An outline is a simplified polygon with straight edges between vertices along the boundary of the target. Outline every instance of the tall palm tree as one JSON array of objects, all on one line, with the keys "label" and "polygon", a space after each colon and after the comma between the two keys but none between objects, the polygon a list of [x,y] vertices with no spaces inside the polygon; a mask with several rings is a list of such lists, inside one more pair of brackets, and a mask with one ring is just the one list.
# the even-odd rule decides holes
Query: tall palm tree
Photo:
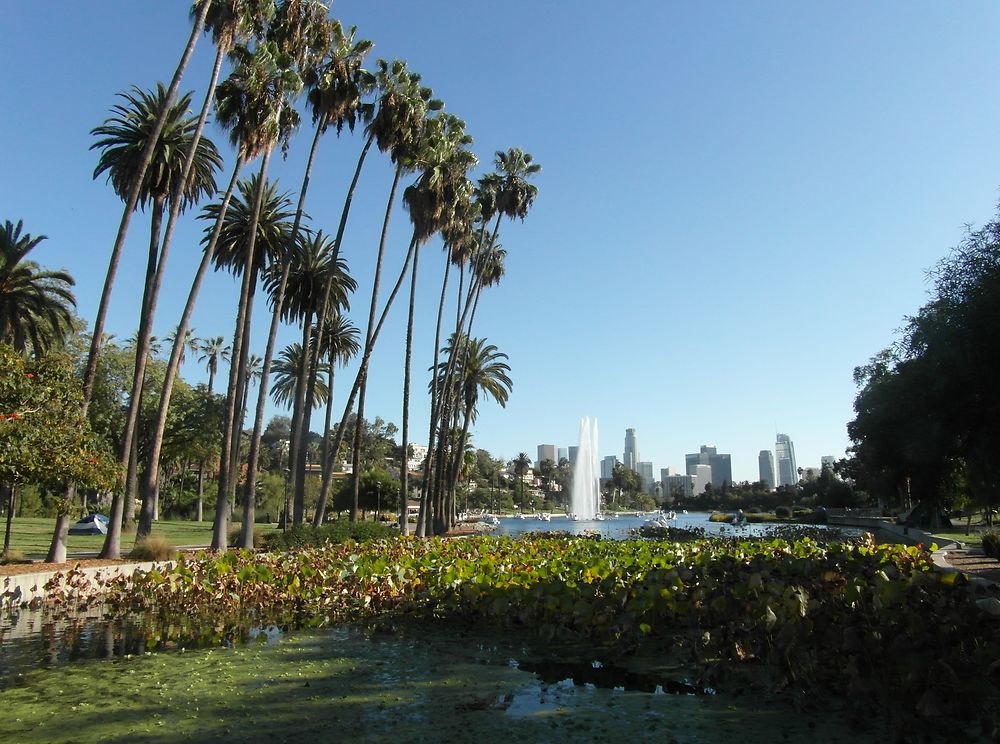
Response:
[{"label": "tall palm tree", "polygon": [[521,502],[520,507],[522,512],[524,505],[524,493],[525,489],[524,482],[524,478],[529,471],[531,466],[531,459],[525,452],[520,452],[512,463],[515,474],[519,477],[521,485]]},{"label": "tall palm tree", "polygon": [[[198,122],[196,141],[203,129],[209,109],[216,98],[216,87],[223,60],[232,50],[235,44],[250,37],[262,35],[275,10],[274,0],[200,0],[191,11],[198,13],[207,31],[211,32],[216,48],[216,56],[210,80]],[[212,257],[219,229],[244,164],[261,154],[237,135],[232,140],[237,150],[237,157],[226,192],[222,198],[214,236],[207,247],[193,279],[191,288],[177,328],[178,335],[182,335],[187,328],[205,275]],[[175,342],[168,362],[161,394],[160,404],[154,425],[150,453],[150,464],[142,486],[144,503],[151,502],[158,483],[159,461],[173,386],[179,371],[183,346]],[[169,245],[176,215],[172,209],[164,239],[164,246]],[[225,126],[231,130],[240,129],[230,121]],[[201,504],[199,500],[199,522]]]},{"label": "tall palm tree", "polygon": [[[376,111],[368,127],[380,151],[389,155],[396,168],[387,204],[376,261],[364,349],[355,385],[358,389],[357,419],[363,420],[368,365],[375,342],[375,328],[379,288],[390,216],[399,182],[404,172],[411,169],[425,131],[425,122],[429,113],[440,109],[444,105],[432,98],[432,91],[421,84],[420,75],[408,71],[405,62],[397,60],[390,64],[379,59],[376,77],[380,93]],[[357,521],[360,484],[361,427],[355,427],[350,520]],[[408,254],[406,264],[410,261],[411,250]],[[391,304],[392,295],[385,308]]]},{"label": "tall palm tree", "polygon": [[[300,63],[312,113],[315,131],[304,175],[292,233],[292,242],[297,241],[306,196],[320,138],[332,124],[339,133],[345,124],[353,131],[356,121],[366,119],[362,100],[373,85],[371,76],[360,67],[372,46],[370,41],[354,42],[355,28],[345,35],[340,22],[303,22],[300,27],[307,29],[316,24],[326,33],[324,38],[328,43],[323,53],[308,60],[308,64]],[[253,484],[263,425],[269,372],[285,295],[290,263],[286,265],[273,291],[273,311],[249,457],[251,465],[247,489]],[[310,344],[304,347],[302,370],[308,386],[315,386],[318,370],[314,360],[310,360]],[[303,419],[292,417],[298,424],[291,432],[291,461],[297,463],[300,459],[296,457],[304,439]],[[318,338],[322,340],[331,297],[332,284],[328,283],[325,289],[319,315]],[[334,257],[338,256],[350,200],[358,175],[356,171],[333,249]],[[297,394],[294,409],[300,413],[308,393],[304,386]],[[297,494],[304,486],[304,471],[295,480]],[[359,172],[367,146],[357,167]],[[244,542],[251,540],[251,536],[243,535]]]},{"label": "tall palm tree", "polygon": [[209,376],[207,388],[210,395],[214,389],[214,381],[217,373],[220,360],[228,362],[230,358],[230,347],[226,344],[225,337],[217,336],[201,340],[197,350],[199,354],[198,361],[206,363]]},{"label": "tall palm tree", "polygon": [[[454,220],[456,210],[462,202],[464,188],[467,181],[466,174],[476,163],[475,155],[465,149],[473,140],[465,132],[464,121],[447,114],[442,114],[427,121],[427,129],[416,158],[421,173],[417,181],[404,191],[404,202],[408,209],[413,227],[411,245],[413,256],[405,349],[402,424],[402,450],[408,453],[409,437],[409,398],[415,299],[420,246]],[[400,525],[403,535],[408,532],[408,516],[405,512],[407,505],[404,497],[400,515]],[[402,470],[401,485],[404,495],[409,493],[409,471],[405,466]]]},{"label": "tall palm tree", "polygon": [[[155,146],[165,125],[170,109],[165,107],[159,111],[155,122],[148,132],[141,160],[123,198],[125,205],[109,260],[109,264],[92,332],[92,340],[83,379],[83,409],[85,414],[90,402],[108,307],[113,286],[132,215],[136,209],[147,170],[155,153]],[[203,28],[211,6],[211,0],[204,0],[191,11],[195,22],[166,94],[166,100],[169,105],[177,94],[183,75]],[[65,558],[65,529],[61,535],[56,532],[49,557],[55,556]],[[68,529],[68,519],[60,520]]]},{"label": "tall palm tree", "polygon": [[24,222],[12,223],[6,220],[0,228],[0,342],[9,344],[22,353],[42,354],[52,346],[61,345],[67,332],[71,329],[75,299],[70,288],[75,285],[72,278],[67,272],[43,270],[37,263],[26,259],[27,255],[45,239],[45,235],[33,236],[22,232]]},{"label": "tall palm tree", "polygon": [[[274,403],[286,409],[290,408],[294,401],[295,391],[300,379],[302,362],[302,345],[296,342],[289,345],[279,353],[277,358],[272,365],[274,384],[270,393]],[[320,380],[315,389],[312,404],[313,408],[322,404],[328,400],[328,388],[325,381]]]},{"label": "tall palm tree", "polygon": [[249,232],[249,242],[245,250],[245,262],[233,344],[233,359],[227,391],[227,404],[223,436],[222,469],[219,481],[219,503],[213,533],[213,549],[225,550],[228,518],[225,508],[231,492],[235,492],[234,464],[238,451],[236,437],[240,434],[236,422],[236,401],[246,377],[248,351],[245,337],[249,330],[249,302],[252,291],[254,245],[257,235],[257,227],[271,153],[280,142],[285,149],[298,122],[298,115],[291,105],[291,98],[301,89],[301,79],[292,66],[292,58],[271,41],[263,41],[253,51],[237,46],[232,53],[236,67],[232,75],[219,88],[218,118],[224,125],[240,123],[233,131],[233,138],[251,151],[263,153]]},{"label": "tall palm tree", "polygon": [[[202,196],[215,190],[214,172],[223,162],[211,140],[199,137],[195,142],[196,119],[188,115],[191,93],[185,94],[173,105],[163,84],[158,84],[156,93],[133,88],[131,93],[119,94],[126,100],[112,109],[114,115],[92,131],[99,139],[90,148],[102,150],[94,177],[105,174],[118,195],[126,199],[143,163],[147,162],[149,134],[159,121],[161,111],[166,113],[161,132],[152,149],[152,154],[140,183],[138,205],[143,208],[150,206],[151,222],[146,274],[141,306],[135,365],[124,432],[119,451],[119,462],[124,466],[135,459],[130,457],[140,409],[148,346],[158,290],[157,274],[163,275],[160,236],[164,208],[172,198],[171,210],[179,212]],[[124,494],[116,494],[112,502],[106,552],[110,555],[114,552],[113,543],[119,540]]]}]

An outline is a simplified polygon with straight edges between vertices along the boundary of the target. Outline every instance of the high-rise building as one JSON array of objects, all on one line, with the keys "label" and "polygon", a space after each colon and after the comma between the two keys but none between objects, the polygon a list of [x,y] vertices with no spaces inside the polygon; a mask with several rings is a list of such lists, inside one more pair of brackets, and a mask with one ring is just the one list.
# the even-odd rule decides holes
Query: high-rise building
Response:
[{"label": "high-rise building", "polygon": [[693,479],[692,486],[692,490],[695,495],[701,494],[705,489],[706,485],[712,482],[712,468],[708,465],[698,464],[694,466],[691,475]]},{"label": "high-rise building", "polygon": [[551,444],[542,444],[537,446],[537,455],[536,466],[540,465],[545,460],[549,460],[554,464],[558,464],[556,446]]},{"label": "high-rise building", "polygon": [[633,471],[637,471],[639,459],[639,451],[635,429],[630,428],[626,429],[623,462],[624,466]]},{"label": "high-rise building", "polygon": [[759,454],[759,481],[765,483],[772,491],[775,487],[775,474],[773,453],[769,450],[761,450]]},{"label": "high-rise building", "polygon": [[564,447],[559,447],[557,453],[558,460],[557,458],[556,465],[560,461],[564,459],[568,459],[568,448]]},{"label": "high-rise building", "polygon": [[793,485],[798,484],[799,478],[795,460],[794,447],[789,435],[778,433],[776,439],[775,457],[777,466],[778,482],[778,486]]},{"label": "high-rise building", "polygon": [[689,475],[675,474],[670,474],[669,468],[661,470],[661,481],[664,497],[668,499],[680,500],[681,499],[694,497],[694,486],[695,478]]},{"label": "high-rise building", "polygon": [[714,488],[721,488],[724,483],[732,483],[732,475],[731,454],[717,453],[717,447],[713,445],[702,445],[699,452],[685,455],[686,473],[690,475],[695,475],[695,468],[699,465],[705,465],[711,468],[710,481]]},{"label": "high-rise building", "polygon": [[619,463],[617,456],[613,455],[610,455],[603,458],[601,462],[601,479],[606,480],[611,479],[613,476],[614,467]]},{"label": "high-rise building", "polygon": [[568,446],[568,457],[569,463],[571,467],[576,465],[579,450],[579,446]]},{"label": "high-rise building", "polygon": [[652,493],[655,485],[653,478],[653,462],[642,461],[637,464],[637,472],[640,478],[642,490],[648,493]]}]

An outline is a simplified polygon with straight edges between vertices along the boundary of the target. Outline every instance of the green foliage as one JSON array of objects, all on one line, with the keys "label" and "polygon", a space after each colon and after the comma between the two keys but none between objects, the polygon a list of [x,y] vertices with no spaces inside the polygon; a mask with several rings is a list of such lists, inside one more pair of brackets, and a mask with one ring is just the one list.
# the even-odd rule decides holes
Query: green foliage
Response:
[{"label": "green foliage", "polygon": [[399,531],[386,525],[373,522],[350,522],[346,520],[338,520],[316,528],[305,525],[292,527],[285,531],[274,532],[265,536],[262,541],[262,548],[271,551],[281,551],[320,547],[326,544],[341,544],[349,541],[360,543],[397,536]]},{"label": "green foliage", "polygon": [[110,489],[119,481],[119,470],[109,453],[101,447],[81,412],[82,394],[68,359],[62,356],[50,355],[29,363],[9,346],[0,344],[0,483],[29,483],[58,488],[72,481],[85,488]]},{"label": "green foliage", "polygon": [[1000,559],[1000,533],[993,531],[982,533],[982,548],[985,555],[996,559]]}]

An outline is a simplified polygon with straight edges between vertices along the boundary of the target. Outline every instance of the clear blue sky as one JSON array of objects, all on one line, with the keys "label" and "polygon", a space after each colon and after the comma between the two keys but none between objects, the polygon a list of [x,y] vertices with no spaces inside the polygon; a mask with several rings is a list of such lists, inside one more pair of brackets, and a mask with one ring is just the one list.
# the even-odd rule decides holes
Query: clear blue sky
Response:
[{"label": "clear blue sky", "polygon": [[[793,437],[800,466],[844,452],[853,396],[852,369],[892,341],[894,330],[926,300],[926,270],[959,241],[965,223],[981,224],[993,214],[1000,174],[999,6],[991,2],[704,3],[525,0],[494,3],[341,0],[332,13],[376,43],[375,56],[405,58],[450,110],[466,120],[485,171],[495,150],[515,146],[531,152],[542,166],[537,203],[526,222],[504,226],[501,240],[509,254],[505,282],[485,295],[476,330],[509,354],[516,388],[505,411],[484,403],[474,430],[475,444],[508,459],[541,443],[574,444],[580,416],[599,417],[602,454],[621,453],[626,426],[638,430],[641,459],[682,470],[684,454],[710,442],[732,455],[735,478],[756,480],[758,450],[773,447],[776,430]],[[45,266],[66,268],[76,277],[80,315],[93,317],[121,207],[108,185],[90,178],[96,159],[88,132],[105,118],[118,90],[169,79],[189,31],[186,1],[104,0],[97,3],[12,3],[4,5],[5,41],[0,50],[4,111],[0,121],[0,219],[24,219],[26,231],[50,236],[34,257]],[[353,315],[360,326],[389,176],[385,162],[376,157],[365,173],[344,249],[361,287]],[[360,147],[358,136],[324,141],[307,208],[316,227],[335,229],[346,178]],[[400,304],[376,352],[367,412],[399,423],[404,309]],[[141,215],[133,223],[107,330],[126,338],[136,326],[147,226]],[[190,214],[179,229],[156,325],[161,336],[176,324],[198,253],[199,224]],[[414,368],[424,391],[442,252],[434,243],[425,248]],[[237,288],[229,275],[216,275],[204,291],[194,325],[200,336],[232,334]],[[274,173],[286,190],[297,190],[309,134],[304,129]],[[213,51],[204,37],[182,86],[203,96]],[[395,212],[388,265],[398,267],[409,233],[405,212]],[[418,397],[414,409],[415,441],[426,440],[427,405]],[[189,360],[183,374],[192,383],[206,379],[205,371]],[[257,315],[258,349],[262,353],[265,319]]]}]

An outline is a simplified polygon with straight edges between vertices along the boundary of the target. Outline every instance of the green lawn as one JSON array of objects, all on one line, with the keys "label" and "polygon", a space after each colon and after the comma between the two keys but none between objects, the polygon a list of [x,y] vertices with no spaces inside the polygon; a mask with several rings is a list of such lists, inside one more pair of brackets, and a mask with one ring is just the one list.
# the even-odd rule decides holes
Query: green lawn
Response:
[{"label": "green lawn", "polygon": [[[27,558],[44,558],[48,551],[55,522],[54,518],[15,518],[12,525],[11,548],[18,551]],[[153,527],[153,534],[163,535],[173,546],[209,546],[212,538],[212,522],[174,521],[157,521]],[[104,540],[104,536],[79,536],[69,535],[67,557],[80,557],[86,554],[100,551]],[[135,533],[134,528],[125,530],[122,539],[122,549],[125,553],[133,546]],[[277,530],[275,525],[257,524],[255,529],[264,534]],[[0,530],[6,524],[0,519]],[[238,527],[240,523],[234,523],[230,529]]]}]

